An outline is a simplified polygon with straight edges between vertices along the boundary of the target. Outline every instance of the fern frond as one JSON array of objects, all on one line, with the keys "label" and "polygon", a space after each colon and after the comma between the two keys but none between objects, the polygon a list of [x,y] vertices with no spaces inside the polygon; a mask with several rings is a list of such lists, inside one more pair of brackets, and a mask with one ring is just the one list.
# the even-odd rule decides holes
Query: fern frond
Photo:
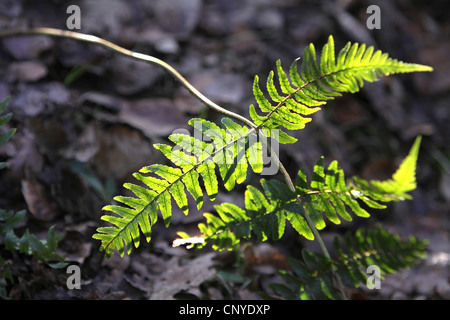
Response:
[{"label": "fern frond", "polygon": [[[375,51],[372,46],[367,48],[365,44],[349,43],[335,57],[334,39],[329,35],[328,42],[323,46],[320,61],[317,57],[315,47],[311,44],[305,48],[300,72],[297,68],[297,60],[289,68],[289,78],[282,67],[279,59],[276,64],[278,78],[279,92],[274,82],[274,71],[269,72],[266,86],[270,99],[266,98],[260,87],[258,75],[254,77],[253,91],[258,108],[263,115],[259,115],[254,105],[250,105],[250,116],[259,128],[274,129],[296,130],[304,128],[305,124],[312,120],[309,116],[320,110],[327,102],[346,92],[355,93],[363,87],[364,81],[373,82],[379,79],[379,77],[397,73],[404,73],[420,71],[432,71],[431,67],[418,64],[406,63],[390,58],[379,50]],[[293,143],[297,140],[281,130],[279,137],[279,143]]]},{"label": "fern frond", "polygon": [[[14,233],[14,229],[22,222],[26,214],[25,209],[17,212],[2,210],[0,209],[0,235],[3,239],[4,244],[6,249],[12,251],[18,251],[25,254],[30,255],[39,260],[48,263],[53,260],[62,261],[65,259],[55,252],[55,251],[62,236],[56,236],[53,226],[49,228],[46,239],[44,240],[40,240],[27,229],[23,235],[19,237]],[[55,267],[57,267],[65,264],[64,263],[49,264]]]},{"label": "fern frond", "polygon": [[[9,102],[9,97],[1,102],[0,103],[0,128],[12,119],[12,113],[8,113],[4,115],[2,115],[6,110],[7,106]],[[3,132],[0,132],[0,146],[4,144],[13,136],[16,131],[16,129],[15,128],[11,128]],[[8,163],[2,162],[0,162],[0,169],[6,168],[7,164]]]},{"label": "fern frond", "polygon": [[[264,241],[270,238],[274,240],[279,240],[284,233],[287,210],[287,204],[295,202],[296,196],[286,185],[276,180],[269,181],[262,179],[261,182],[263,188],[263,192],[252,186],[248,186],[245,195],[245,210],[234,204],[226,203],[214,206],[218,214],[205,213],[206,223],[199,224],[199,229],[205,241],[195,243],[200,247],[208,242],[212,243],[214,249],[222,250],[227,249],[231,250],[239,243],[241,239],[248,239],[253,232],[257,237],[259,241]],[[179,235],[184,238],[183,244],[189,243],[190,236],[184,233]]]},{"label": "fern frond", "polygon": [[306,175],[303,171],[299,171],[296,190],[300,200],[300,204],[305,201],[304,206],[310,216],[319,230],[325,227],[325,221],[322,214],[322,211],[331,223],[340,224],[340,218],[348,221],[352,221],[351,212],[360,217],[366,218],[371,215],[361,204],[373,209],[384,209],[386,206],[380,202],[399,201],[412,198],[406,193],[415,189],[415,179],[416,166],[421,137],[417,137],[408,155],[402,162],[400,166],[391,179],[384,181],[369,181],[356,177],[346,180],[343,170],[339,168],[337,162],[333,161],[325,171],[323,164],[323,157],[316,163],[310,187],[308,187]]},{"label": "fern frond", "polygon": [[[365,218],[370,216],[369,212],[364,208],[363,204],[372,209],[382,209],[387,207],[380,202],[398,201],[409,199],[410,195],[405,193],[415,188],[415,175],[417,158],[421,137],[417,137],[409,153],[391,179],[386,181],[369,181],[359,178],[346,179],[344,172],[338,165],[337,161],[331,162],[327,169],[324,168],[323,157],[319,159],[314,167],[312,180],[308,185],[308,180],[304,170],[300,170],[297,177],[295,194],[286,185],[276,180],[260,180],[264,193],[252,186],[248,186],[245,195],[245,210],[233,204],[227,203],[215,206],[218,215],[209,213],[205,214],[206,224],[199,224],[199,229],[205,241],[199,243],[197,235],[195,239],[197,247],[204,246],[208,241],[212,243],[215,250],[233,249],[243,239],[249,239],[252,233],[256,235],[259,241],[264,241],[271,237],[275,240],[279,239],[284,234],[286,218],[298,233],[309,240],[315,239],[313,233],[304,216],[309,215],[315,227],[320,230],[326,226],[325,217],[334,224],[340,224],[342,219],[352,221],[352,214]],[[189,243],[189,235],[183,234],[184,244]]]},{"label": "fern frond", "polygon": [[393,174],[392,179],[385,181],[370,181],[370,183],[358,178],[355,179],[355,184],[367,191],[373,193],[373,198],[377,200],[384,201],[396,200],[411,199],[411,196],[407,192],[414,190],[416,187],[416,178],[414,173],[416,169],[416,164],[421,141],[421,137],[418,137],[415,141],[407,157],[403,161],[396,172]]},{"label": "fern frond", "polygon": [[346,286],[358,288],[361,284],[366,284],[368,277],[367,268],[371,265],[377,266],[380,270],[382,281],[384,275],[396,272],[402,269],[409,268],[426,256],[426,241],[421,241],[410,235],[408,240],[403,240],[397,235],[389,232],[381,227],[375,227],[365,233],[360,229],[353,235],[347,231],[344,237],[344,241],[340,241],[337,236],[333,243],[336,255],[335,259],[331,260],[318,253],[313,253],[303,250],[303,261],[289,258],[292,271],[280,270],[280,276],[285,283],[270,284],[270,286],[278,298],[291,299],[341,299],[331,276],[330,270],[334,268]]},{"label": "fern frond", "polygon": [[[126,248],[129,253],[133,245],[139,247],[141,231],[150,242],[152,226],[156,223],[160,212],[166,226],[170,224],[172,213],[172,200],[187,215],[189,211],[189,198],[193,198],[199,210],[203,204],[204,190],[211,201],[216,198],[219,187],[219,175],[225,188],[229,191],[246,180],[249,167],[256,173],[261,173],[263,166],[263,151],[271,150],[266,140],[268,136],[282,143],[292,143],[297,140],[280,129],[291,130],[300,130],[311,120],[310,116],[319,110],[324,104],[345,92],[357,92],[366,81],[376,81],[379,76],[395,73],[418,71],[431,71],[431,67],[400,62],[370,47],[348,43],[335,58],[334,39],[330,36],[327,44],[323,47],[320,62],[316,56],[315,47],[311,44],[305,50],[300,72],[295,61],[291,66],[288,77],[278,60],[276,72],[279,84],[274,81],[275,72],[270,72],[266,85],[270,100],[265,97],[259,85],[259,77],[254,77],[253,92],[258,106],[251,105],[249,111],[254,123],[246,121],[249,127],[242,126],[227,118],[223,119],[221,127],[212,122],[201,119],[192,119],[189,123],[200,136],[176,133],[169,137],[175,146],[160,144],[155,145],[173,165],[169,166],[157,164],[145,167],[133,176],[145,186],[128,183],[123,186],[132,191],[136,197],[125,197],[119,196],[114,199],[121,204],[107,206],[103,209],[112,213],[101,218],[113,225],[100,228],[93,238],[101,240],[101,248],[109,256],[116,248],[122,256]],[[414,181],[405,182],[405,175],[409,175],[412,167],[406,164],[391,181],[377,183],[355,178],[354,182],[345,180],[341,169],[334,163],[324,172],[323,164],[317,163],[311,186],[306,185],[306,176],[300,172],[297,184],[297,199],[295,203],[284,203],[283,214],[268,199],[267,206],[260,202],[252,208],[250,199],[246,204],[246,215],[252,222],[250,227],[262,240],[271,235],[279,236],[284,225],[284,217],[288,219],[297,231],[310,240],[313,235],[303,219],[302,214],[309,214],[319,230],[325,226],[322,210],[327,218],[334,223],[340,223],[340,218],[352,220],[345,207],[358,216],[366,217],[370,214],[358,204],[359,199],[375,209],[384,207],[379,201],[401,200],[409,196],[405,193],[414,185]],[[278,227],[276,231],[254,225],[252,221],[262,221],[260,226],[267,225],[266,221],[274,221]],[[246,198],[267,196],[252,187],[247,189]],[[212,225],[219,230],[220,220],[207,215]],[[204,226],[204,232],[216,233]],[[298,186],[305,183],[304,193]],[[221,241],[217,248],[224,247]],[[203,189],[199,178],[203,179]],[[237,242],[230,237],[232,244]]]},{"label": "fern frond", "polygon": [[101,249],[109,256],[116,248],[123,257],[126,248],[129,254],[133,245],[138,248],[140,241],[140,230],[144,235],[147,242],[151,240],[151,228],[156,223],[160,212],[166,226],[170,224],[172,213],[172,199],[184,213],[188,215],[188,195],[194,199],[198,210],[202,207],[204,194],[200,181],[202,176],[204,189],[211,200],[216,198],[218,191],[218,181],[217,170],[226,189],[230,190],[246,180],[248,168],[251,167],[254,172],[260,173],[263,165],[263,156],[261,142],[255,137],[255,132],[227,118],[222,120],[224,129],[209,121],[201,119],[193,119],[188,123],[200,132],[200,137],[177,133],[173,134],[168,138],[176,145],[155,144],[155,146],[174,166],[156,164],[145,167],[132,175],[146,186],[127,183],[123,186],[133,192],[136,197],[128,197],[118,196],[113,199],[121,204],[104,206],[103,210],[113,213],[112,215],[105,215],[101,218],[114,226],[97,228],[97,233],[93,237],[102,241]]}]

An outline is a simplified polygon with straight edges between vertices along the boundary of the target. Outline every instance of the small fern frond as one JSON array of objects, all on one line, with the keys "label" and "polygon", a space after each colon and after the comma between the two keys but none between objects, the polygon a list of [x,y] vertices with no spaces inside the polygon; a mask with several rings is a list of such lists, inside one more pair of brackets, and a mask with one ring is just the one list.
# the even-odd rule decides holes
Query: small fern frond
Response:
[{"label": "small fern frond", "polygon": [[[50,266],[55,267],[65,266],[64,258],[57,254],[55,251],[62,237],[56,235],[53,226],[49,228],[46,239],[44,240],[40,240],[27,229],[23,235],[19,237],[15,234],[14,230],[23,220],[26,214],[25,209],[17,212],[2,210],[0,209],[0,235],[3,239],[4,244],[6,249],[12,251],[18,251],[25,254],[30,255],[39,260],[49,264]],[[61,261],[58,263],[49,263],[52,261]]]},{"label": "small fern frond", "polygon": [[231,190],[238,184],[242,184],[246,179],[249,166],[255,173],[260,173],[263,167],[263,156],[261,144],[258,140],[254,131],[240,125],[225,117],[222,121],[224,129],[209,121],[201,119],[192,119],[189,123],[201,135],[197,137],[181,133],[174,133],[169,138],[175,145],[156,144],[155,148],[161,151],[166,158],[171,161],[174,167],[160,164],[156,164],[145,167],[133,175],[138,180],[143,183],[146,187],[126,182],[123,186],[133,192],[136,197],[130,197],[118,196],[113,199],[121,204],[104,206],[103,210],[112,212],[114,215],[103,215],[102,219],[112,224],[112,227],[101,227],[93,237],[102,241],[101,249],[109,256],[116,248],[123,257],[126,248],[129,254],[133,245],[138,248],[140,241],[140,229],[148,242],[151,238],[151,230],[158,218],[158,212],[160,212],[166,226],[170,224],[172,213],[172,199],[184,213],[188,215],[188,194],[194,199],[198,210],[202,207],[204,194],[200,182],[202,176],[204,189],[210,200],[215,200],[218,192],[218,177],[215,172],[217,168],[226,190]]},{"label": "small fern frond", "polygon": [[299,171],[297,179],[296,188],[300,203],[311,217],[317,229],[321,229],[325,227],[325,222],[322,213],[334,224],[340,224],[340,217],[348,221],[352,221],[351,212],[360,217],[366,218],[371,215],[361,204],[373,209],[384,209],[386,206],[380,202],[399,201],[412,198],[406,193],[415,189],[416,166],[421,137],[417,137],[408,155],[402,162],[400,166],[391,179],[384,181],[369,181],[356,177],[346,180],[343,170],[339,168],[337,162],[333,161],[325,171],[323,164],[323,157],[318,161],[314,167],[312,180],[310,186],[308,186],[306,175],[302,170]]},{"label": "small fern frond", "polygon": [[[261,182],[263,188],[263,192],[252,186],[248,186],[245,195],[245,210],[234,204],[226,203],[214,206],[218,214],[205,213],[206,223],[199,224],[199,229],[202,234],[202,238],[206,239],[199,244],[198,237],[193,239],[200,248],[208,242],[212,243],[214,249],[222,250],[227,249],[231,250],[239,243],[241,239],[249,239],[252,232],[256,235],[259,241],[264,241],[270,238],[274,240],[279,240],[284,233],[285,228],[286,212],[285,208],[288,204],[296,201],[296,195],[286,185],[276,180],[269,181],[262,179]],[[186,233],[181,233],[183,240],[181,243],[185,244],[190,242],[190,238]]]},{"label": "small fern frond", "polygon": [[407,192],[414,190],[416,187],[416,179],[415,172],[419,149],[421,141],[421,137],[418,137],[415,141],[407,157],[402,162],[397,171],[393,174],[392,179],[385,181],[370,181],[370,183],[358,178],[355,179],[355,183],[358,187],[363,189],[367,192],[373,193],[373,198],[377,200],[384,201],[411,199],[411,196]]},{"label": "small fern frond", "polygon": [[[254,105],[249,108],[251,118],[259,128],[273,129],[298,130],[304,128],[305,124],[312,120],[309,116],[320,110],[327,102],[346,92],[355,93],[363,87],[364,81],[373,82],[379,79],[379,77],[397,73],[404,73],[422,71],[432,71],[431,67],[418,64],[406,63],[390,58],[379,50],[375,51],[372,46],[367,48],[365,44],[349,43],[335,56],[334,39],[329,35],[328,42],[323,46],[320,61],[317,57],[315,47],[311,44],[305,48],[300,73],[297,68],[297,60],[292,64],[289,70],[289,78],[282,67],[279,59],[276,64],[276,72],[278,76],[278,84],[281,94],[274,83],[274,71],[269,73],[266,85],[270,100],[265,97],[260,87],[258,75],[254,77],[253,91],[258,108],[263,115],[259,115]],[[281,131],[278,139],[280,143],[294,143],[297,139]]]},{"label": "small fern frond", "polygon": [[[334,224],[340,224],[342,219],[352,221],[352,213],[359,217],[366,218],[370,216],[369,212],[364,208],[363,204],[372,209],[382,209],[386,207],[382,202],[399,201],[411,198],[406,192],[411,191],[414,186],[417,158],[421,137],[417,137],[409,153],[391,179],[386,181],[369,181],[359,178],[346,179],[344,172],[338,165],[337,161],[331,162],[327,169],[324,168],[323,157],[319,159],[314,167],[312,180],[309,185],[304,169],[299,171],[294,194],[286,185],[276,180],[267,181],[262,178],[261,183],[264,193],[252,186],[248,186],[245,195],[245,210],[233,204],[227,203],[215,206],[217,214],[205,213],[206,224],[199,224],[201,235],[194,238],[197,246],[204,246],[208,241],[212,243],[215,250],[233,249],[243,239],[249,239],[252,231],[260,241],[266,241],[270,236],[274,240],[278,240],[284,234],[286,218],[298,233],[310,241],[314,239],[313,233],[304,216],[308,214],[316,229],[321,230],[326,226],[325,217]],[[189,243],[189,236],[182,233],[183,244]],[[205,240],[199,243],[201,236]]]},{"label": "small fern frond", "polygon": [[393,273],[403,269],[411,267],[426,256],[426,241],[421,241],[411,235],[408,240],[403,240],[397,235],[389,232],[381,227],[375,227],[365,233],[360,228],[354,235],[349,232],[345,234],[343,243],[336,237],[333,243],[336,256],[333,260],[326,258],[322,254],[303,251],[303,261],[289,258],[292,271],[280,270],[280,276],[284,282],[269,285],[276,296],[271,298],[282,298],[291,300],[298,299],[341,299],[330,272],[333,267],[346,286],[358,288],[361,284],[366,284],[370,273],[367,272],[369,266],[377,266],[380,271],[380,281],[384,279],[383,275]]},{"label": "small fern frond", "polygon": [[[2,115],[6,110],[7,106],[9,102],[9,97],[1,102],[0,103],[0,128],[12,119],[12,113],[8,113],[4,115]],[[0,132],[0,147],[4,144],[13,136],[16,131],[16,129],[15,128],[11,128],[3,132]],[[2,162],[0,162],[0,169],[6,168],[7,164],[8,163]]]}]

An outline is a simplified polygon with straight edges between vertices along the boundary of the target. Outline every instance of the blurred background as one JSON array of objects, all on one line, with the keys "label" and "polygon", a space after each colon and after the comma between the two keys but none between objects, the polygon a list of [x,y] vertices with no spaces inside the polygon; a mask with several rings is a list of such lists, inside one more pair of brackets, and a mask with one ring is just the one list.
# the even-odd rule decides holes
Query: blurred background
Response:
[{"label": "blurred background", "polygon": [[[293,178],[301,167],[310,170],[322,154],[327,164],[336,158],[348,176],[358,175],[368,179],[385,179],[390,177],[419,134],[423,136],[417,171],[418,188],[412,194],[415,200],[390,205],[388,210],[377,212],[368,220],[359,219],[339,226],[330,225],[323,233],[326,240],[345,231],[380,223],[403,236],[413,235],[430,241],[428,258],[415,268],[387,277],[381,290],[356,290],[351,292],[354,299],[450,299],[450,262],[449,217],[450,187],[449,111],[450,65],[449,14],[441,1],[396,1],[204,0],[127,1],[123,0],[46,1],[0,0],[0,30],[50,27],[67,30],[68,5],[79,5],[81,16],[79,32],[96,35],[131,50],[155,56],[171,64],[205,95],[225,108],[248,117],[248,106],[253,103],[252,82],[256,74],[264,81],[279,58],[286,70],[310,42],[321,49],[330,34],[334,35],[337,51],[349,41],[372,45],[399,60],[431,65],[435,72],[391,76],[365,86],[359,93],[342,97],[328,103],[306,128],[296,133],[300,140],[293,146],[281,146],[279,155]],[[99,243],[91,238],[100,222],[101,208],[112,201],[112,196],[125,193],[122,183],[133,180],[132,174],[143,166],[165,161],[151,144],[164,142],[175,129],[186,128],[189,119],[200,116],[216,121],[221,117],[204,106],[158,67],[113,53],[105,48],[68,39],[58,39],[45,36],[28,36],[0,39],[0,100],[10,96],[9,110],[15,114],[10,125],[19,129],[11,141],[0,148],[0,160],[9,162],[8,169],[0,171],[0,209],[27,210],[25,226],[37,234],[45,234],[52,224],[63,238],[58,252],[82,266],[82,290],[67,290],[64,277],[54,275],[52,284],[46,280],[55,270],[39,269],[25,257],[13,256],[16,283],[8,288],[12,298],[44,299],[67,298],[96,299],[100,298],[165,299],[182,296],[212,299],[254,299],[259,291],[270,291],[267,284],[277,280],[277,269],[286,266],[286,257],[299,257],[301,249],[318,250],[314,245],[290,232],[278,243],[250,244],[238,254],[220,254],[208,251],[194,252],[170,246],[177,230],[195,232],[203,212],[214,210],[212,203],[186,217],[180,212],[174,214],[171,227],[155,226],[151,244],[144,244],[129,257],[106,259],[98,251]],[[380,29],[369,29],[366,24],[370,16],[366,9],[374,3],[381,9]],[[243,186],[231,192],[221,192],[217,202],[243,203]],[[249,177],[249,183],[257,183],[259,177]]]}]

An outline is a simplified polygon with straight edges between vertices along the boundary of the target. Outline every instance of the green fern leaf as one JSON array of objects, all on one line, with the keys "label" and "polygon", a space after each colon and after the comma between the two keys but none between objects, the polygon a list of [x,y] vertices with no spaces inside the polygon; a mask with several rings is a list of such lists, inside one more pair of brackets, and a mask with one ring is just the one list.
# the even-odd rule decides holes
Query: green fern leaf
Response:
[{"label": "green fern leaf", "polygon": [[[10,121],[12,117],[12,113],[8,113],[4,115],[1,114],[5,112],[8,105],[10,98],[9,100],[9,97],[1,102],[0,103],[0,128],[5,124]],[[16,131],[16,129],[14,128],[10,128],[3,132],[0,132],[0,146],[4,144],[13,136]],[[4,162],[0,162],[0,170],[6,167],[8,163]]]},{"label": "green fern leaf", "polygon": [[[199,224],[199,229],[204,240],[199,243],[197,242],[199,237],[191,238],[198,243],[191,243],[200,247],[204,246],[207,242],[211,242],[214,249],[223,250],[227,249],[230,250],[240,243],[240,239],[246,239],[250,238],[252,233],[255,234],[259,241],[265,241],[270,238],[277,240],[281,238],[284,233],[286,216],[289,212],[285,210],[286,205],[295,201],[296,197],[284,184],[278,181],[274,180],[267,181],[262,178],[261,182],[264,192],[262,192],[252,186],[248,186],[245,195],[245,210],[233,204],[225,203],[215,206],[217,214],[205,213],[206,223]],[[190,243],[189,238],[185,236],[184,244]]]},{"label": "green fern leaf", "polygon": [[[319,159],[314,167],[312,180],[309,185],[304,170],[299,170],[294,194],[286,185],[276,180],[261,180],[263,192],[252,186],[247,186],[244,199],[245,209],[229,204],[215,205],[218,216],[210,213],[205,215],[206,221],[198,226],[202,235],[195,238],[197,245],[199,237],[205,239],[197,246],[202,247],[209,241],[213,243],[213,247],[220,250],[229,249],[240,243],[240,239],[248,239],[253,233],[259,241],[264,241],[270,238],[277,240],[284,234],[286,218],[297,232],[309,240],[315,239],[313,233],[305,218],[308,214],[318,231],[326,227],[326,219],[335,224],[340,224],[342,219],[352,221],[352,213],[359,217],[366,218],[370,216],[369,212],[361,206],[365,203],[369,208],[376,209],[385,208],[377,201],[399,201],[407,198],[406,189],[410,191],[415,177],[417,156],[421,138],[417,137],[411,150],[394,175],[393,181],[404,187],[388,188],[381,188],[384,184],[391,185],[391,180],[379,182],[373,185],[374,181],[369,182],[359,178],[346,179],[343,171],[338,165],[337,161],[332,161],[325,171],[323,157]],[[240,214],[231,214],[230,207],[235,212]],[[354,180],[358,180],[358,184],[354,184]],[[185,240],[185,244],[190,242]]]},{"label": "green fern leaf", "polygon": [[[23,210],[17,212],[2,210],[0,210],[0,236],[2,236],[5,249],[12,251],[18,251],[25,254],[33,256],[35,258],[52,266],[49,262],[53,260],[63,261],[65,259],[55,252],[61,237],[56,235],[53,226],[49,228],[46,239],[42,240],[38,239],[35,235],[31,234],[27,228],[23,235],[19,237],[15,234],[14,229],[22,222],[27,212]],[[53,266],[58,267],[57,263]],[[60,266],[65,264],[60,264]]]},{"label": "green fern leaf", "polygon": [[368,274],[365,272],[370,265],[375,265],[379,267],[381,272],[381,280],[384,280],[383,275],[396,272],[402,269],[411,267],[426,256],[426,241],[420,241],[414,237],[402,241],[398,235],[390,233],[381,227],[375,227],[365,233],[360,229],[353,235],[347,231],[342,242],[337,236],[333,243],[336,258],[332,260],[325,257],[321,254],[309,252],[305,250],[302,253],[303,261],[291,258],[289,260],[292,271],[279,270],[280,276],[284,283],[269,284],[275,295],[270,298],[297,299],[342,299],[334,283],[330,270],[334,269],[345,285],[356,288],[367,282]]},{"label": "green fern leaf", "polygon": [[[253,87],[253,92],[259,109],[264,115],[259,115],[254,106],[250,106],[250,116],[257,126],[272,129],[277,127],[289,130],[296,130],[304,128],[305,124],[311,120],[309,116],[320,110],[320,106],[346,92],[355,93],[363,87],[365,81],[370,82],[377,81],[379,77],[397,73],[404,73],[422,71],[432,71],[431,67],[422,65],[402,62],[388,57],[388,55],[378,50],[374,52],[374,47],[366,48],[366,44],[349,43],[339,52],[336,59],[333,36],[329,36],[328,41],[323,47],[320,60],[317,59],[315,47],[311,44],[305,48],[300,71],[298,73],[296,61],[292,64],[289,70],[290,79],[284,71],[279,60],[276,64],[276,70],[282,95],[277,89],[273,81],[274,71],[270,72],[267,81],[267,90],[272,102],[265,97],[259,86],[259,78],[255,76]],[[283,132],[280,137],[279,143],[292,143],[297,140]]]},{"label": "green fern leaf", "polygon": [[[123,186],[132,191],[136,197],[128,197],[118,196],[113,199],[120,204],[106,206],[102,209],[113,214],[102,215],[102,219],[113,226],[98,228],[94,238],[102,241],[101,250],[104,250],[109,257],[116,248],[122,257],[125,252],[130,253],[133,245],[137,248],[140,244],[140,233],[144,233],[147,243],[151,238],[151,229],[156,222],[160,212],[166,226],[169,226],[173,212],[172,199],[185,214],[189,213],[188,196],[194,200],[198,209],[202,208],[204,194],[202,186],[211,200],[216,198],[218,191],[218,178],[216,174],[216,168],[222,179],[223,184],[229,191],[246,180],[249,166],[257,173],[262,171],[263,160],[262,147],[257,135],[246,127],[239,125],[230,119],[224,118],[222,122],[224,129],[211,122],[201,119],[192,119],[189,123],[202,134],[200,138],[177,133],[168,137],[175,145],[156,144],[155,146],[174,166],[155,164],[143,168],[132,175],[146,186],[142,187],[128,182]],[[203,184],[200,183],[200,176],[203,180]],[[211,218],[211,222],[216,221]]]},{"label": "green fern leaf", "polygon": [[[301,130],[311,119],[311,115],[320,110],[324,104],[345,92],[357,92],[366,81],[376,81],[380,76],[395,73],[419,71],[432,71],[431,67],[400,62],[370,47],[349,43],[335,56],[333,39],[331,35],[322,50],[322,56],[318,60],[314,44],[306,47],[299,73],[296,61],[291,65],[288,77],[278,60],[276,64],[277,86],[274,80],[274,72],[269,73],[266,86],[269,97],[267,99],[260,87],[258,75],[254,78],[253,88],[256,104],[249,107],[250,116],[254,123],[251,129],[226,118],[222,120],[221,126],[203,119],[192,119],[188,122],[194,129],[194,137],[177,133],[169,137],[175,146],[160,144],[155,145],[172,164],[168,165],[157,164],[142,168],[134,177],[143,183],[143,187],[128,183],[125,187],[133,192],[136,198],[116,197],[117,205],[104,207],[112,214],[101,217],[113,227],[101,227],[93,237],[102,241],[101,249],[109,256],[116,247],[123,256],[125,248],[129,253],[133,244],[138,247],[140,231],[144,234],[148,242],[151,237],[151,230],[160,212],[167,227],[170,223],[173,210],[171,203],[172,199],[185,214],[189,213],[189,197],[193,199],[198,210],[203,206],[204,191],[211,200],[215,200],[219,189],[217,170],[223,186],[229,191],[247,180],[249,166],[255,173],[261,173],[263,168],[263,151],[270,150],[267,137],[284,144],[293,143],[298,140],[283,130]],[[415,186],[415,180],[407,180],[415,166],[414,155],[403,165],[390,182],[368,182],[361,179],[345,180],[343,171],[333,162],[326,171],[321,163],[316,164],[311,187],[305,181],[298,181],[295,204],[291,198],[277,201],[265,184],[263,193],[252,187],[248,187],[246,193],[246,219],[236,213],[234,226],[242,223],[249,225],[242,230],[252,230],[261,241],[273,236],[275,240],[283,234],[286,217],[299,233],[311,240],[312,234],[300,213],[309,215],[317,228],[322,229],[326,225],[324,216],[333,223],[340,223],[340,219],[351,220],[351,212],[360,217],[368,217],[369,213],[360,205],[361,201],[371,208],[383,208],[380,202],[407,199],[408,191]],[[211,215],[207,215],[208,225],[202,225],[202,230],[222,242],[216,246],[223,249],[225,242],[233,244],[239,242],[239,237],[223,230],[228,223],[221,223]],[[210,228],[220,230],[220,235]]]},{"label": "green fern leaf", "polygon": [[338,167],[338,163],[334,161],[330,163],[329,167],[325,170],[323,164],[323,157],[318,161],[314,167],[312,180],[309,189],[306,177],[303,171],[299,172],[296,189],[300,200],[300,204],[305,201],[304,206],[308,214],[315,218],[316,226],[319,230],[326,225],[323,220],[317,215],[317,211],[323,212],[330,222],[340,225],[340,218],[351,222],[352,218],[349,212],[353,213],[359,217],[366,218],[370,216],[369,212],[361,206],[361,202],[374,209],[381,209],[386,207],[378,202],[399,201],[412,198],[407,192],[415,189],[415,178],[416,166],[421,137],[417,137],[408,155],[401,164],[398,170],[394,173],[393,178],[385,181],[369,181],[356,177],[346,180],[343,170]]},{"label": "green fern leaf", "polygon": [[410,151],[408,155],[402,162],[397,171],[393,174],[392,179],[385,181],[371,181],[372,186],[380,192],[391,195],[399,199],[411,199],[410,195],[405,193],[411,191],[416,188],[416,179],[415,174],[416,164],[418,156],[419,146],[420,148],[421,137],[418,137],[415,141],[413,146]]}]

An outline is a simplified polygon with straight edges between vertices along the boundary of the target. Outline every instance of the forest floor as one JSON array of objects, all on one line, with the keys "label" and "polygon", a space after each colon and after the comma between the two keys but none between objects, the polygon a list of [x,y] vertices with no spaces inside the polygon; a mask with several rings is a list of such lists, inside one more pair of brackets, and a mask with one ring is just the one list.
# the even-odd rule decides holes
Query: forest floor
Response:
[{"label": "forest floor", "polygon": [[[9,110],[14,114],[11,124],[18,131],[9,142],[0,148],[0,161],[8,161],[8,167],[0,172],[0,209],[27,210],[27,216],[16,232],[28,230],[43,239],[51,225],[62,238],[56,252],[81,268],[81,290],[68,290],[66,269],[51,269],[27,256],[0,248],[0,256],[12,262],[13,282],[6,287],[10,299],[171,299],[176,298],[221,299],[260,299],[258,292],[271,292],[269,284],[280,280],[277,270],[287,267],[287,257],[299,258],[301,249],[318,250],[315,244],[296,236],[290,229],[279,242],[250,243],[238,253],[218,252],[207,249],[196,251],[170,246],[178,231],[195,231],[205,212],[215,209],[208,203],[202,211],[185,216],[180,212],[174,212],[171,226],[155,225],[150,244],[144,243],[129,256],[105,258],[92,236],[101,224],[101,208],[124,191],[121,184],[133,181],[132,173],[147,165],[164,161],[152,144],[166,141],[174,130],[187,127],[188,119],[201,116],[216,121],[218,115],[205,107],[158,67],[124,57],[95,45],[44,36],[29,36],[0,39],[0,100],[10,96]],[[256,74],[264,80],[279,58],[286,69],[312,41],[319,49],[331,33],[339,50],[348,41],[363,42],[389,53],[392,58],[434,66],[434,73],[391,76],[366,86],[358,93],[341,97],[329,103],[298,136],[297,145],[280,147],[280,157],[293,178],[300,168],[310,169],[322,154],[328,163],[336,158],[348,176],[357,175],[370,179],[384,178],[391,175],[418,135],[423,136],[417,171],[418,188],[412,193],[414,200],[395,204],[366,220],[357,217],[353,222],[325,228],[323,235],[327,243],[336,234],[380,224],[404,237],[412,235],[429,241],[427,258],[412,268],[386,277],[380,290],[348,289],[351,299],[450,299],[450,147],[450,105],[449,17],[439,1],[381,1],[381,29],[368,29],[366,25],[368,1],[225,0],[167,1],[81,0],[81,32],[96,35],[131,50],[156,56],[171,64],[208,98],[233,111],[248,117],[248,106],[253,103],[252,82]],[[48,1],[0,1],[0,30],[47,26],[66,30],[68,0]],[[242,203],[244,186],[229,192],[221,192],[217,202]]]}]

